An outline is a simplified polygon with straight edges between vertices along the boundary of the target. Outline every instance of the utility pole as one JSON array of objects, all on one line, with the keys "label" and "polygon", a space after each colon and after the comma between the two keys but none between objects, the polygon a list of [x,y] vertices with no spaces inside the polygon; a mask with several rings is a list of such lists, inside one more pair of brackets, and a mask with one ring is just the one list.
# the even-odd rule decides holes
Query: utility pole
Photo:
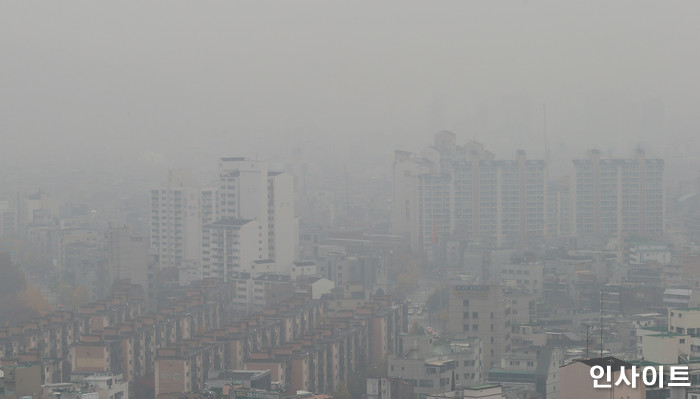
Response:
[{"label": "utility pole", "polygon": [[603,341],[603,292],[601,289],[600,294],[600,356],[602,359],[603,355],[604,346]]},{"label": "utility pole", "polygon": [[586,324],[586,352],[585,359],[589,359],[589,349],[590,333],[589,335],[590,324]]}]

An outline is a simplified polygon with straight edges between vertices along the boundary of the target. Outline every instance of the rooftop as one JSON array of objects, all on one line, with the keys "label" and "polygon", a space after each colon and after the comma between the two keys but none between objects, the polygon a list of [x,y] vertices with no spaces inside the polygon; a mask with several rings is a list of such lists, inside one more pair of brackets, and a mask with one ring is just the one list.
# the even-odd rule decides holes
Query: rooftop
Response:
[{"label": "rooftop", "polygon": [[231,227],[242,226],[252,221],[252,219],[242,219],[232,218],[223,218],[206,226],[211,227]]},{"label": "rooftop", "polygon": [[631,364],[625,361],[618,358],[612,357],[603,357],[601,358],[585,359],[577,361],[587,365],[591,367],[596,366],[600,366],[604,367],[611,366],[611,368],[631,367]]}]

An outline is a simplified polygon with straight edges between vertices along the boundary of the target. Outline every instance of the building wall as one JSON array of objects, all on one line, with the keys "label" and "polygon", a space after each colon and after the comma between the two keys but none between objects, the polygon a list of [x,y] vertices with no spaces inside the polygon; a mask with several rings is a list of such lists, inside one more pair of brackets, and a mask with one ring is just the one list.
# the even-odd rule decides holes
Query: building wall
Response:
[{"label": "building wall", "polygon": [[284,173],[271,173],[269,177],[269,198],[268,202],[269,212],[269,239],[270,251],[269,258],[274,259],[280,268],[280,272],[284,273],[288,273],[292,263],[297,259],[297,249],[299,238],[299,233],[298,220],[295,216],[294,205],[294,179],[292,175]]},{"label": "building wall", "polygon": [[155,392],[156,396],[161,394],[174,393],[190,392],[189,383],[191,376],[184,360],[176,359],[169,360],[163,359],[159,359],[155,364]]},{"label": "building wall", "polygon": [[109,366],[110,362],[109,357],[109,352],[105,346],[87,346],[82,345],[72,347],[71,349],[72,371],[80,373],[92,373],[109,371]]},{"label": "building wall", "polygon": [[150,291],[149,284],[149,253],[147,240],[139,237],[132,237],[127,227],[110,227],[106,234],[105,243],[106,266],[108,286],[103,288],[107,290],[111,289],[111,284],[118,280],[125,279],[129,279],[131,283],[140,285],[143,289],[147,297]]},{"label": "building wall", "polygon": [[636,232],[662,234],[664,229],[664,214],[663,159],[646,159],[643,151],[638,150],[635,159],[601,159],[599,150],[591,150],[587,159],[574,160],[574,171],[572,184],[573,224],[572,228],[574,233],[580,236],[620,236],[622,232]]},{"label": "building wall", "polygon": [[693,308],[670,308],[668,312],[668,321],[669,331],[674,333],[687,334],[693,336],[700,334],[700,308],[695,309]]},{"label": "building wall", "polygon": [[[623,384],[615,388],[614,383],[619,376],[619,369],[613,376],[613,388],[593,388],[593,380],[590,376],[590,366],[580,362],[575,362],[565,366],[560,369],[560,373],[561,389],[559,399],[579,399],[583,398],[592,399],[608,399],[612,397],[617,398],[619,397],[627,399],[646,399],[646,391],[644,385],[638,380],[637,388],[633,389]],[[631,380],[632,370],[626,370],[629,379]]]},{"label": "building wall", "polygon": [[502,289],[498,284],[471,285],[466,282],[454,281],[449,286],[449,313],[448,330],[454,332],[464,332],[467,336],[479,338],[482,342],[484,355],[484,369],[487,370],[499,362],[503,355],[510,352],[511,309],[509,305],[504,304],[504,298]]},{"label": "building wall", "polygon": [[691,336],[669,333],[657,334],[646,335],[642,337],[642,352],[645,360],[658,363],[669,364],[674,364],[678,362],[680,354],[689,355],[691,352],[691,345],[692,341]]},{"label": "building wall", "polygon": [[396,152],[394,168],[394,209],[392,215],[395,233],[410,232],[412,249],[426,252],[430,256],[442,256],[444,244],[454,238],[461,239],[471,238],[495,246],[526,244],[526,240],[544,236],[547,215],[547,167],[544,161],[526,159],[525,151],[518,151],[515,160],[494,160],[492,155],[477,143],[469,143],[464,146],[448,145],[436,135],[435,145],[427,148],[417,157],[408,156],[404,153]]},{"label": "building wall", "polygon": [[220,160],[219,166],[220,180],[220,201],[221,209],[220,216],[224,218],[228,217],[240,219],[247,219],[256,220],[263,228],[264,233],[260,241],[263,254],[267,255],[269,250],[268,222],[269,218],[268,199],[268,162],[248,160],[240,158],[225,158]]}]

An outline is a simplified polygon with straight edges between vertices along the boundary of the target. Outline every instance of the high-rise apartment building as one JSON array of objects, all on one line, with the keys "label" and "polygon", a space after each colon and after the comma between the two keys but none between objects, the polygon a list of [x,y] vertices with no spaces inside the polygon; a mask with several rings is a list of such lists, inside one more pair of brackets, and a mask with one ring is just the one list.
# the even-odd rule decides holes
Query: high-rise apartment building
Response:
[{"label": "high-rise apartment building", "polygon": [[500,361],[502,357],[511,351],[511,306],[504,296],[503,289],[500,285],[491,283],[474,285],[464,281],[452,281],[449,286],[449,313],[448,330],[452,332],[462,332],[468,337],[479,338],[483,346],[483,355],[484,365],[483,370],[487,371]]},{"label": "high-rise apartment building", "polygon": [[571,235],[571,202],[569,180],[568,176],[560,179],[556,182],[550,184],[547,193],[547,214],[546,237],[566,237]]},{"label": "high-rise apartment building", "polygon": [[574,169],[571,190],[573,208],[572,217],[572,231],[578,236],[602,237],[609,236],[620,236],[623,232],[661,234],[664,229],[664,179],[663,175],[664,163],[662,159],[647,159],[642,149],[637,151],[634,159],[602,159],[599,150],[590,150],[587,159],[573,160]]},{"label": "high-rise apartment building", "polygon": [[528,239],[544,236],[546,223],[547,173],[546,161],[540,160],[528,160],[524,151],[518,150],[515,160],[498,160],[479,143],[471,142],[463,146],[457,145],[455,135],[449,132],[441,132],[435,135],[434,145],[425,149],[418,155],[402,152],[395,152],[394,175],[393,220],[394,232],[410,235],[412,248],[421,251],[441,251],[447,239],[473,239],[492,246],[525,245]]},{"label": "high-rise apartment building", "polygon": [[159,268],[171,267],[200,269],[202,246],[202,227],[207,224],[212,223],[217,220],[218,204],[218,189],[211,187],[196,187],[192,185],[187,171],[175,170],[170,172],[168,185],[151,190],[151,245],[158,257]]},{"label": "high-rise apartment building", "polygon": [[213,223],[204,226],[202,236],[202,278],[214,277],[228,282],[234,274],[245,273],[255,274],[253,261],[267,259],[263,246],[264,232],[263,226],[255,220],[247,219],[237,219],[229,217],[225,217]]},{"label": "high-rise apartment building", "polygon": [[[241,157],[221,158],[219,165],[219,196],[218,221],[203,226],[202,243],[202,275],[227,279],[234,273],[246,273],[257,274],[254,261],[267,260],[274,264],[277,272],[288,273],[296,257],[298,242],[298,221],[294,215],[294,189],[293,176],[285,172],[271,171],[266,161],[252,160]],[[269,272],[267,268],[259,273]]]}]

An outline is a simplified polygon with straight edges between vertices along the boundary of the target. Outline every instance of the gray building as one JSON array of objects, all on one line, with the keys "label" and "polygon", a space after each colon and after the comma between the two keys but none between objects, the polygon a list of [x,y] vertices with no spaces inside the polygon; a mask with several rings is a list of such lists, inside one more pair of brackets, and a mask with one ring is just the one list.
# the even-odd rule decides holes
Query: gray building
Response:
[{"label": "gray building", "polygon": [[468,239],[494,246],[525,245],[528,241],[545,235],[547,187],[547,171],[546,162],[542,160],[528,160],[524,151],[517,151],[516,160],[498,160],[479,143],[470,142],[463,146],[457,145],[455,135],[450,132],[441,132],[435,135],[434,145],[425,149],[418,155],[402,152],[395,153],[394,171],[393,224],[395,232],[410,235],[413,250],[442,254],[446,242],[451,240]]},{"label": "gray building", "polygon": [[619,237],[623,232],[661,234],[664,230],[664,161],[660,159],[647,159],[642,149],[636,151],[635,159],[602,159],[599,150],[589,150],[587,159],[573,160],[574,170],[571,188],[573,201],[572,226],[573,233],[581,237],[603,238],[607,236]]},{"label": "gray building", "polygon": [[502,357],[511,351],[511,307],[504,295],[502,286],[492,283],[476,285],[463,281],[452,281],[449,286],[449,314],[448,331],[453,334],[462,333],[467,336],[480,339],[483,347],[484,369],[488,370],[493,365],[498,363]]},{"label": "gray building", "polygon": [[389,357],[388,372],[389,377],[400,378],[414,386],[414,393],[416,398],[423,397],[427,395],[451,391],[460,386],[466,386],[478,384],[481,380],[483,360],[483,354],[481,343],[478,339],[471,339],[459,342],[450,343],[438,340],[426,335],[404,335],[400,337],[404,351],[401,355]]}]

